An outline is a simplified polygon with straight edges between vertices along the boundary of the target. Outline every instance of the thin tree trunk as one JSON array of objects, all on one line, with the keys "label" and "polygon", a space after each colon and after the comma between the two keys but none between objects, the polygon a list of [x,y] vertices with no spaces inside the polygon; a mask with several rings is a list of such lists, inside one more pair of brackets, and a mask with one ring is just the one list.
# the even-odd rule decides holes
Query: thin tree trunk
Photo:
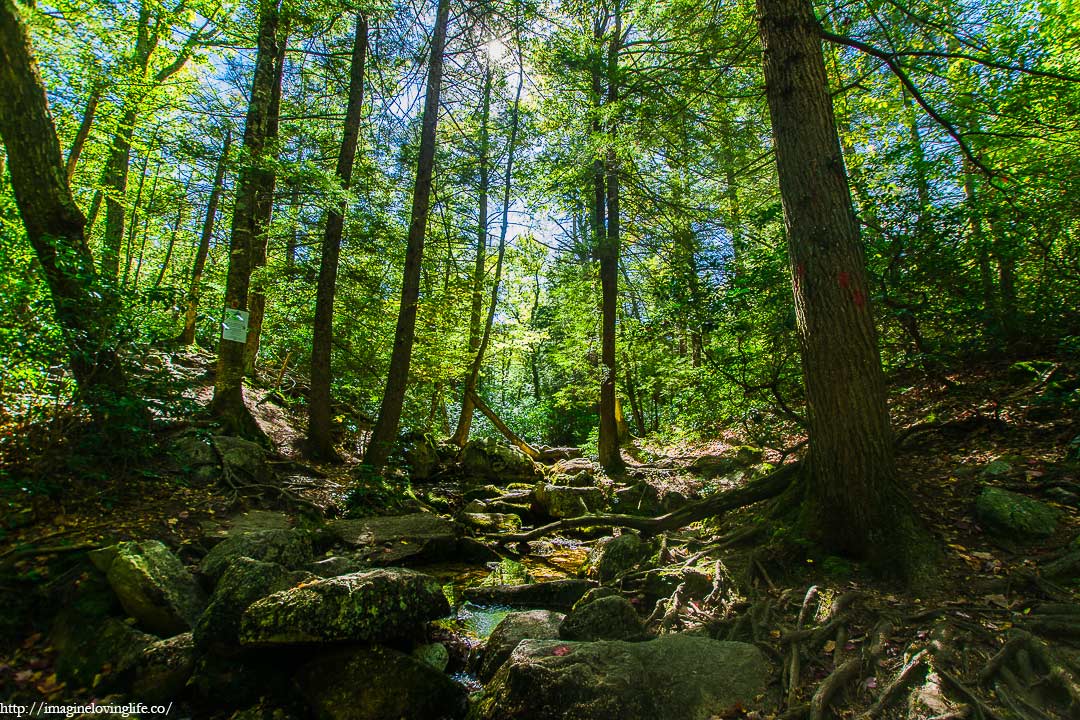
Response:
[{"label": "thin tree trunk", "polygon": [[[462,400],[462,411],[453,439],[457,445],[462,446],[467,442],[479,377],[485,354],[490,342],[498,299],[508,230],[513,171],[519,133],[519,114],[524,74],[519,45],[518,83],[511,112],[511,128],[503,179],[502,206],[499,236],[493,282],[487,316],[483,332],[464,383],[465,388]],[[466,406],[471,410],[466,415]]]},{"label": "thin tree trunk", "polygon": [[66,161],[65,174],[69,186],[74,176],[81,153],[89,136],[101,93],[101,83],[95,83],[91,90],[81,122]]},{"label": "thin tree trunk", "polygon": [[286,256],[285,261],[286,275],[291,278],[294,274],[296,268],[297,250],[299,243],[299,218],[301,213],[300,202],[300,184],[295,180],[291,182],[290,203],[291,228],[286,240]]},{"label": "thin tree trunk", "polygon": [[[312,345],[308,427],[309,452],[315,457],[322,459],[337,459],[337,454],[332,443],[331,402],[332,368],[331,361],[333,312],[340,247],[347,201],[343,199],[339,206],[329,210],[324,234],[317,291]],[[350,187],[363,112],[365,64],[366,60],[368,27],[365,14],[358,12],[350,70],[350,81],[342,142],[337,163],[336,174],[342,190],[347,191]]]},{"label": "thin tree trunk", "polygon": [[166,253],[159,272],[152,286],[152,290],[157,290],[160,286],[169,267],[180,230],[183,224],[184,212],[188,205],[188,193],[190,189],[192,174],[184,185],[183,194],[177,205],[177,212],[174,224],[166,249]]},{"label": "thin tree trunk", "polygon": [[[599,411],[600,417],[598,447],[599,462],[609,474],[620,473],[624,467],[619,447],[619,431],[617,418],[616,369],[616,324],[618,289],[618,269],[620,248],[619,177],[619,164],[614,145],[616,133],[615,120],[609,129],[612,146],[608,148],[605,166],[607,215],[605,232],[598,247],[602,303],[601,340],[601,370]],[[614,10],[614,23],[607,56],[607,105],[614,106],[618,99],[618,60],[622,31],[620,0],[616,0]]]},{"label": "thin tree trunk", "polygon": [[966,158],[963,162],[963,172],[965,199],[969,216],[970,238],[976,252],[983,306],[984,329],[988,332],[993,330],[995,320],[999,317],[998,304],[991,269],[988,242],[986,238],[974,180],[974,169]]},{"label": "thin tree trunk", "polygon": [[231,127],[227,127],[221,153],[217,165],[198,246],[194,260],[190,286],[186,306],[184,328],[179,338],[180,345],[188,346],[194,344],[202,277],[216,221],[217,212],[220,201],[231,142]]},{"label": "thin tree trunk", "polygon": [[100,421],[109,418],[108,406],[114,406],[119,396],[126,396],[126,379],[118,361],[113,323],[114,301],[110,288],[99,288],[91,254],[83,234],[85,220],[71,195],[66,179],[59,143],[41,78],[24,25],[12,0],[0,0],[0,135],[5,145],[16,203],[50,291],[78,390]]},{"label": "thin tree trunk", "polygon": [[[264,0],[261,7],[257,54],[244,135],[245,161],[239,172],[232,226],[229,267],[226,279],[225,308],[245,312],[248,308],[252,262],[258,240],[266,231],[259,209],[259,203],[273,183],[271,171],[266,169],[264,160],[271,117],[273,88],[275,83],[275,62],[280,50],[278,35],[279,17],[279,0]],[[210,410],[222,420],[228,432],[261,439],[265,436],[244,403],[242,392],[246,341],[227,339],[223,336],[220,340],[214,392]]]},{"label": "thin tree trunk", "polygon": [[[245,349],[244,364],[245,376],[255,378],[256,368],[261,342],[261,334],[265,313],[266,298],[265,293],[265,275],[257,274],[251,284],[248,305],[249,312],[248,338]],[[265,185],[261,188],[259,197],[255,199],[257,217],[256,224],[262,231],[255,236],[252,257],[252,274],[267,265],[269,234],[273,216],[276,173],[271,170],[265,174]],[[265,157],[276,162],[278,151],[277,143],[285,56],[290,25],[286,22],[279,29],[278,53],[274,61],[274,79],[268,123]]]},{"label": "thin tree trunk", "polygon": [[385,466],[396,440],[407,384],[415,331],[423,252],[430,198],[435,155],[436,135],[446,36],[449,13],[449,0],[439,0],[438,11],[432,38],[427,85],[416,176],[407,245],[400,305],[387,381],[379,413],[364,460],[366,464],[378,468]]},{"label": "thin tree trunk", "polygon": [[[160,162],[155,169],[154,178],[151,185],[150,195],[144,211],[142,234],[139,253],[131,288],[137,291],[139,279],[144,262],[145,249],[148,240],[150,213],[156,198],[156,192],[160,176]],[[133,209],[131,236],[136,234],[136,221],[141,192],[136,195],[136,204]],[[131,260],[129,255],[128,264],[129,269]],[[125,279],[127,274],[127,270],[125,270]]]},{"label": "thin tree trunk", "polygon": [[[479,167],[480,179],[476,250],[472,286],[472,304],[470,310],[468,345],[470,356],[475,357],[481,341],[481,322],[488,236],[489,150],[489,127],[492,84],[492,66],[488,58],[483,84],[479,152]],[[466,378],[458,424],[451,441],[460,446],[467,442],[473,416],[472,389],[468,385],[472,376],[470,371]]]},{"label": "thin tree trunk", "polygon": [[639,435],[644,436],[647,432],[646,421],[643,413],[631,370],[628,367],[625,371],[625,381],[627,392],[631,407],[631,412],[638,430]]},{"label": "thin tree trunk", "polygon": [[923,536],[910,505],[897,484],[892,437],[868,291],[866,267],[841,153],[824,65],[818,25],[810,0],[758,0],[758,22],[764,49],[765,78],[785,221],[808,408],[809,455],[802,509],[803,528],[828,551],[867,559],[881,570],[913,579],[929,558],[924,556]]}]

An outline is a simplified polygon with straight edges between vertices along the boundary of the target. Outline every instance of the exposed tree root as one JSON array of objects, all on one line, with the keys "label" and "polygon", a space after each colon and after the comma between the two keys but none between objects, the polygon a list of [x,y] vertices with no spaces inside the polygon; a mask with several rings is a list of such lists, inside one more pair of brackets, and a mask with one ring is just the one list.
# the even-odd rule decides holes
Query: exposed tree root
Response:
[{"label": "exposed tree root", "polygon": [[712,495],[667,514],[655,518],[618,514],[592,514],[560,520],[525,532],[513,534],[493,534],[489,536],[502,543],[525,542],[544,537],[565,530],[587,527],[621,527],[639,530],[647,536],[683,527],[697,521],[718,516],[723,513],[778,496],[795,481],[800,462],[785,465],[770,474],[743,487]]}]

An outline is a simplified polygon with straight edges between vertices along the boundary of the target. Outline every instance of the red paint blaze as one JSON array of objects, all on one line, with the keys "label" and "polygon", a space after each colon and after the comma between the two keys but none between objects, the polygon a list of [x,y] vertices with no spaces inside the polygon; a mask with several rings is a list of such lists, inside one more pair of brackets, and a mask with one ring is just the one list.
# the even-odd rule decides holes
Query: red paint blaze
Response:
[{"label": "red paint blaze", "polygon": [[853,291],[853,300],[856,305],[861,308],[866,304],[866,298],[864,294],[858,290]]},{"label": "red paint blaze", "polygon": [[850,288],[850,277],[848,272],[844,271],[840,271],[838,274],[838,282],[840,286],[845,289]]}]

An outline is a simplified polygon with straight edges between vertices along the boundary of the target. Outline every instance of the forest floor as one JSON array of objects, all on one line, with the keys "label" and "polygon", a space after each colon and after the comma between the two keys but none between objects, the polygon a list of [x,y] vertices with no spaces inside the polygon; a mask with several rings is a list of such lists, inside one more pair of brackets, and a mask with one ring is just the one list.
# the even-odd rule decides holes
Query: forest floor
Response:
[{"label": "forest floor", "polygon": [[[651,626],[661,632],[698,628],[717,638],[753,641],[775,661],[774,687],[761,708],[742,708],[744,717],[825,717],[1014,718],[1031,719],[1080,717],[1080,554],[1080,465],[1075,461],[1080,425],[1076,410],[1047,400],[1047,388],[1065,369],[1047,362],[1024,376],[1004,365],[982,364],[943,374],[893,379],[892,416],[898,431],[898,467],[918,511],[943,548],[940,583],[915,595],[872,576],[856,564],[830,557],[762,522],[761,507],[750,506],[665,536],[658,559],[669,568],[705,568],[714,586],[706,599],[671,596],[654,611]],[[20,439],[55,451],[26,456],[0,489],[0,583],[6,607],[0,650],[0,697],[64,699],[72,693],[56,675],[46,596],[61,596],[79,572],[74,556],[125,539],[159,538],[190,563],[205,554],[207,540],[247,509],[267,508],[332,516],[342,511],[351,465],[311,465],[303,461],[300,444],[302,421],[289,411],[280,394],[264,388],[250,394],[251,408],[277,447],[270,461],[283,491],[268,498],[238,496],[234,489],[190,480],[190,467],[167,451],[175,435],[203,423],[189,414],[208,401],[209,356],[193,353],[148,362],[148,372],[164,361],[180,383],[172,401],[183,406],[145,446],[163,448],[104,469],[77,465],[78,446],[53,428],[45,439],[32,437],[36,428],[2,427],[8,451]],[[627,457],[629,473],[656,485],[661,496],[674,490],[687,495],[726,489],[694,473],[695,463],[743,443],[734,432],[723,439],[659,446],[639,439]],[[1053,534],[1033,542],[1004,539],[981,528],[974,511],[976,499],[987,484],[1012,491],[1052,506],[1060,516]],[[798,444],[799,436],[784,438],[786,448]]]}]

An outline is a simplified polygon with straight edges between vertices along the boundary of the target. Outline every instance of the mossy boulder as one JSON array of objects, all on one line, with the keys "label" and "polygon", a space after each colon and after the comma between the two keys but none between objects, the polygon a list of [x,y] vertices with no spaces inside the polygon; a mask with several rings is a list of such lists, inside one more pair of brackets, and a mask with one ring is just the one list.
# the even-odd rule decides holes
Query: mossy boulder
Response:
[{"label": "mossy boulder", "polygon": [[509,613],[499,622],[489,636],[482,650],[481,661],[477,669],[477,675],[481,681],[488,681],[509,657],[520,642],[526,639],[557,639],[559,635],[559,628],[566,616],[562,613],[546,610],[532,610]]},{"label": "mossy boulder", "polygon": [[127,622],[114,617],[96,617],[90,625],[87,615],[68,609],[58,615],[53,627],[52,643],[57,652],[55,667],[58,676],[72,687],[93,687],[99,691],[108,691],[125,685],[146,651],[159,638],[140,631]]},{"label": "mossy boulder", "polygon": [[680,584],[686,583],[686,598],[703,598],[712,590],[712,584],[708,576],[702,571],[692,568],[679,569],[663,568],[647,571],[642,584],[642,590],[646,606],[652,607],[658,599],[671,596],[677,589]]},{"label": "mossy boulder", "polygon": [[571,518],[600,511],[606,507],[607,503],[602,490],[596,487],[573,487],[539,483],[536,487],[534,493],[534,501],[538,511],[543,514],[555,518]]},{"label": "mossy boulder", "polygon": [[185,633],[168,639],[157,641],[145,649],[139,662],[132,687],[132,694],[142,701],[152,703],[162,703],[172,701],[181,696],[193,671],[196,655],[192,633]]},{"label": "mossy boulder", "polygon": [[511,585],[477,586],[466,588],[463,592],[464,598],[478,605],[503,605],[519,608],[540,608],[565,611],[570,609],[585,592],[596,586],[592,581],[570,578],[559,580],[526,584]]},{"label": "mossy boulder", "polygon": [[982,491],[976,501],[975,510],[977,520],[988,533],[1013,541],[1033,541],[1051,536],[1056,530],[1059,517],[1059,511],[1041,502],[1016,493],[987,485]]},{"label": "mossy boulder", "polygon": [[213,548],[202,561],[199,567],[200,573],[216,582],[235,559],[242,557],[278,564],[288,569],[299,569],[311,563],[314,558],[313,545],[311,535],[307,531],[295,529],[271,529],[233,534]]},{"label": "mossy boulder", "polygon": [[223,653],[228,653],[238,648],[241,618],[248,607],[260,599],[313,579],[313,575],[303,571],[290,571],[279,564],[241,557],[233,560],[223,574],[211,597],[207,608],[195,624],[193,634],[195,646]]},{"label": "mossy boulder", "polygon": [[481,513],[462,513],[459,518],[465,526],[483,533],[515,533],[521,530],[521,519],[518,515],[499,513]]},{"label": "mossy boulder", "polygon": [[424,574],[401,568],[386,568],[313,581],[269,596],[252,604],[242,615],[240,634],[242,645],[265,646],[346,642],[383,641],[409,634],[425,621],[442,617],[450,612],[449,604],[436,580]]},{"label": "mossy boulder", "polygon": [[439,672],[445,672],[450,660],[449,650],[445,644],[436,642],[437,643],[427,643],[419,645],[412,650],[411,656]]},{"label": "mossy boulder", "polygon": [[763,652],[751,644],[715,641],[709,638],[675,634],[640,643],[615,641],[573,642],[546,640],[523,640],[491,681],[469,716],[471,720],[633,720],[704,720],[711,717],[728,717],[741,708],[755,708],[757,698],[765,692],[771,671]]},{"label": "mossy boulder", "polygon": [[462,449],[459,457],[462,469],[466,476],[484,481],[498,481],[503,483],[513,480],[525,480],[539,477],[543,473],[532,460],[517,448],[512,447],[492,438],[470,440]]},{"label": "mossy boulder", "polygon": [[620,595],[613,595],[600,598],[588,603],[576,606],[560,625],[559,635],[562,639],[582,641],[611,640],[624,640],[631,641],[640,640],[646,637],[644,625],[635,608],[630,602]]},{"label": "mossy boulder", "polygon": [[601,543],[590,554],[589,563],[601,583],[608,583],[625,573],[633,569],[647,559],[651,553],[651,548],[636,533],[624,532],[623,534]]},{"label": "mossy boulder", "polygon": [[147,630],[164,637],[180,634],[190,629],[206,606],[206,597],[181,560],[159,541],[148,540],[136,542],[126,542],[91,552],[90,557],[95,566],[103,572],[125,611]]},{"label": "mossy boulder", "polygon": [[408,655],[388,648],[371,647],[348,649],[322,656],[301,668],[296,677],[296,682],[316,718],[323,720],[429,720],[464,717],[466,708],[466,696],[463,688],[432,667]]}]

